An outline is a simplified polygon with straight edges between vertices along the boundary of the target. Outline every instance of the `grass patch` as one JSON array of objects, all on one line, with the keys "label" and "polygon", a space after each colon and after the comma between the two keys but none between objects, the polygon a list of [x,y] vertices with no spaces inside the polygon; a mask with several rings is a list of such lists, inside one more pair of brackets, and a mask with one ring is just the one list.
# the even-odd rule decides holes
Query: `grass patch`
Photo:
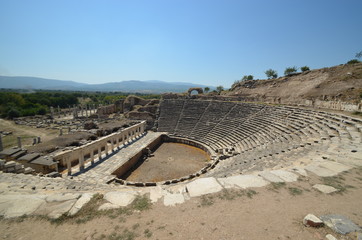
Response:
[{"label": "grass patch", "polygon": [[288,189],[290,194],[294,196],[299,195],[301,195],[303,192],[303,190],[298,188],[293,187],[289,187]]},{"label": "grass patch", "polygon": [[257,194],[257,192],[253,190],[248,190],[247,189],[246,194],[248,198],[253,198],[253,196]]},{"label": "grass patch", "polygon": [[199,204],[199,206],[203,207],[210,206],[214,204],[214,200],[213,196],[208,195],[208,196],[206,195],[205,195],[201,196],[200,206]]},{"label": "grass patch", "polygon": [[150,209],[152,204],[149,198],[148,197],[143,195],[144,196],[137,196],[131,205],[131,208],[135,210],[144,211]]},{"label": "grass patch", "polygon": [[243,192],[232,190],[223,189],[221,193],[217,195],[219,199],[224,200],[234,200],[235,198],[243,196]]},{"label": "grass patch", "polygon": [[336,193],[341,193],[345,192],[348,188],[356,188],[353,186],[344,184],[344,182],[345,178],[343,176],[339,175],[335,176],[329,177],[323,177],[322,180],[323,184],[331,186],[337,189],[339,191]]},{"label": "grass patch", "polygon": [[144,235],[146,238],[150,238],[152,236],[152,232],[148,229],[145,229],[144,231]]},{"label": "grass patch", "polygon": [[[130,231],[127,229],[126,229],[121,233],[114,232],[107,236],[106,237],[107,240],[134,240],[134,239],[139,236],[134,232]],[[103,239],[105,238],[100,238]]]},{"label": "grass patch", "polygon": [[275,189],[279,189],[285,187],[286,183],[284,182],[272,182],[271,184],[274,190]]}]

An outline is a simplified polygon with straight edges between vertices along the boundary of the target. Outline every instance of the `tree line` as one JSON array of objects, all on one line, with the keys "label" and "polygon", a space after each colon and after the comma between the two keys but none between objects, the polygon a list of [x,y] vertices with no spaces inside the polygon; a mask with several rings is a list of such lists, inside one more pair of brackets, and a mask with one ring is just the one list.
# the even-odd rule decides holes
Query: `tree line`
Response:
[{"label": "tree line", "polygon": [[[1,118],[5,118],[12,119],[18,117],[25,116],[44,115],[50,112],[50,107],[59,108],[68,108],[78,104],[111,104],[120,99],[125,99],[130,93],[111,92],[113,93],[97,92],[77,92],[55,91],[38,91],[29,93],[12,90],[0,89],[0,114]],[[135,95],[140,96],[146,99],[160,98],[160,95],[156,94],[144,94],[136,93]]]}]

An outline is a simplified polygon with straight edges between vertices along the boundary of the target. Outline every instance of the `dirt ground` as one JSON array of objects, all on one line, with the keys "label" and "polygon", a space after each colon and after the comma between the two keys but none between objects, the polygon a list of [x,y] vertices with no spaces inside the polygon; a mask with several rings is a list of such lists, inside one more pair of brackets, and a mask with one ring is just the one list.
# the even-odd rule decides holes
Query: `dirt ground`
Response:
[{"label": "dirt ground", "polygon": [[[320,240],[325,239],[326,234],[330,233],[339,239],[357,239],[355,233],[343,236],[334,233],[326,227],[320,228],[311,228],[303,226],[302,221],[305,215],[311,213],[318,216],[326,214],[342,214],[349,218],[357,224],[362,226],[362,168],[351,170],[336,177],[322,179],[313,175],[307,178],[302,178],[294,183],[269,185],[265,187],[245,190],[230,190],[200,197],[191,199],[180,205],[173,207],[165,207],[161,201],[152,205],[149,210],[141,211],[137,210],[128,215],[108,216],[103,216],[84,223],[77,223],[71,220],[66,220],[60,224],[55,224],[45,220],[30,219],[6,220],[0,220],[0,239],[29,239],[46,240],[83,239],[87,240],[96,239],[189,239],[228,240],[245,239],[252,240],[267,239]],[[341,189],[341,193],[337,193],[329,195],[321,193],[311,187],[315,184],[326,182]]]},{"label": "dirt ground", "polygon": [[23,146],[27,146],[26,145],[30,146],[32,143],[34,137],[40,136],[42,141],[43,142],[47,141],[59,135],[59,130],[46,129],[42,128],[34,128],[29,126],[21,125],[17,125],[12,121],[7,120],[3,119],[0,119],[0,130],[9,132],[13,132],[12,133],[11,135],[3,136],[3,144],[4,148],[7,148],[13,146],[17,146],[17,138],[18,136],[22,137],[22,142]]},{"label": "dirt ground", "polygon": [[202,150],[185,144],[175,143],[164,143],[153,153],[154,156],[147,158],[144,162],[140,161],[135,168],[124,176],[127,181],[155,182],[179,178],[196,172],[203,168],[210,157]]}]

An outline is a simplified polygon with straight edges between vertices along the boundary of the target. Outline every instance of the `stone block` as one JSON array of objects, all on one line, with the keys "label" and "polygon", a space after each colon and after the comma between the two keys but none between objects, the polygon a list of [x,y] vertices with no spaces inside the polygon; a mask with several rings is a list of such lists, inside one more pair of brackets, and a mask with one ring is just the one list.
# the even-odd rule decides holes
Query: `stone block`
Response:
[{"label": "stone block", "polygon": [[338,233],[343,235],[347,234],[351,232],[361,232],[362,230],[362,229],[345,216],[334,214],[330,214],[328,215],[324,215],[319,218],[324,222],[325,226],[326,225],[334,231]]},{"label": "stone block", "polygon": [[111,203],[115,205],[121,206],[123,207],[128,205],[133,202],[137,194],[134,192],[109,192],[104,195],[104,199]]},{"label": "stone block", "polygon": [[223,189],[221,185],[217,182],[215,178],[211,177],[207,177],[209,178],[201,178],[187,184],[186,187],[188,191],[190,196],[193,197],[199,196],[211,193],[215,193],[220,191]]},{"label": "stone block", "polygon": [[331,186],[319,184],[316,184],[312,187],[323,193],[329,194],[335,192],[339,190]]},{"label": "stone block", "polygon": [[261,177],[253,175],[240,175],[236,176],[233,176],[225,178],[218,178],[218,181],[224,186],[222,187],[229,188],[237,187],[244,188],[257,187],[261,187],[265,186],[269,184],[270,183],[266,181]]},{"label": "stone block", "polygon": [[313,227],[322,227],[324,225],[323,221],[314,215],[313,214],[309,214],[305,216],[303,220],[303,224],[306,226]]}]

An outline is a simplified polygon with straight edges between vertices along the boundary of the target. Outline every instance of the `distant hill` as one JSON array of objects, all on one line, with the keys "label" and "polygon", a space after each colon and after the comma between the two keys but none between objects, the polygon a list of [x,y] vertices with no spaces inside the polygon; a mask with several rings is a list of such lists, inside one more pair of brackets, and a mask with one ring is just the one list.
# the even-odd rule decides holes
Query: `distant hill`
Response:
[{"label": "distant hill", "polygon": [[[183,92],[187,91],[190,87],[199,87],[203,88],[207,86],[192,83],[178,82],[167,82],[156,80],[150,80],[146,81],[134,80],[116,82],[112,82],[100,84],[88,84],[71,81],[66,81],[33,77],[11,76],[0,76],[0,88],[11,89],[25,89],[60,90],[85,91],[95,91],[128,92],[148,93]],[[207,87],[214,89],[211,85]]]}]

